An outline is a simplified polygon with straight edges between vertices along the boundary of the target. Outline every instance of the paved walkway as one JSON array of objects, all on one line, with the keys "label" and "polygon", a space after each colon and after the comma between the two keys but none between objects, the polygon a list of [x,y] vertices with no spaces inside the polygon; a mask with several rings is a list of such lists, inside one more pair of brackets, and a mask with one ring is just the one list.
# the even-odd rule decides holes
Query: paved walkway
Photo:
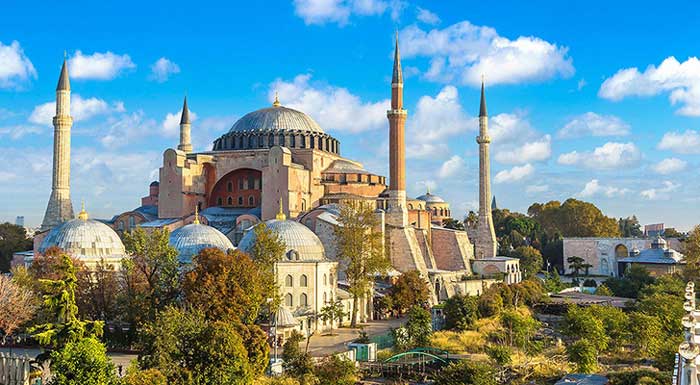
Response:
[{"label": "paved walkway", "polygon": [[371,337],[388,333],[390,329],[399,327],[405,322],[405,318],[397,319],[393,318],[388,320],[373,321],[361,325],[363,329],[357,328],[356,329],[346,328],[334,329],[333,336],[325,335],[315,335],[311,337],[309,348],[309,352],[312,356],[319,357],[326,356],[331,354],[348,350],[347,345],[353,341],[358,337],[360,330],[363,330]]}]

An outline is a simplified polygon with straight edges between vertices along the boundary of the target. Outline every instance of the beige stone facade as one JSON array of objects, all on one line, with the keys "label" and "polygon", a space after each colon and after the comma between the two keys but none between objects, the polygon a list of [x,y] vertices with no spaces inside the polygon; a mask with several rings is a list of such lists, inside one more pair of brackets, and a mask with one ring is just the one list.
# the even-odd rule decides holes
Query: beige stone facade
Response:
[{"label": "beige stone facade", "polygon": [[587,237],[583,238],[564,238],[563,243],[563,255],[564,269],[565,273],[569,274],[573,272],[569,267],[567,260],[569,257],[576,256],[583,258],[586,263],[592,265],[589,269],[589,274],[593,275],[614,276],[619,276],[617,259],[629,257],[631,251],[635,249],[640,250],[650,247],[651,241],[646,239],[638,238],[602,238]]}]

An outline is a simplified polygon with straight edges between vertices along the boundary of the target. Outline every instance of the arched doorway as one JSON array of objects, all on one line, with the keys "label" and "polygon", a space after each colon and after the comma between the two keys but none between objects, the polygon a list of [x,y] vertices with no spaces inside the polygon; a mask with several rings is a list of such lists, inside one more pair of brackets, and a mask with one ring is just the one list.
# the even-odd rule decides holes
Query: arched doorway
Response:
[{"label": "arched doorway", "polygon": [[262,182],[262,173],[258,170],[243,168],[229,172],[216,182],[211,192],[209,199],[209,206],[253,208],[260,204],[261,200]]},{"label": "arched doorway", "polygon": [[615,247],[615,255],[617,259],[625,258],[629,256],[629,252],[627,247],[622,244],[620,244]]}]

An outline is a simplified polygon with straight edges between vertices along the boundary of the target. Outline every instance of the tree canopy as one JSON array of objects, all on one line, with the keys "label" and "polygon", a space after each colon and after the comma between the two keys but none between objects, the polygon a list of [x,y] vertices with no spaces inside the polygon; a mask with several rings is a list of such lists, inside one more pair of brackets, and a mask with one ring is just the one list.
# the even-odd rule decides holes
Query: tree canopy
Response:
[{"label": "tree canopy", "polygon": [[567,237],[620,237],[621,233],[616,219],[605,216],[596,206],[590,203],[571,198],[566,200],[563,204],[558,201],[551,201],[543,204],[539,203],[535,203],[528,208],[528,215],[537,221],[549,235],[558,234]]}]

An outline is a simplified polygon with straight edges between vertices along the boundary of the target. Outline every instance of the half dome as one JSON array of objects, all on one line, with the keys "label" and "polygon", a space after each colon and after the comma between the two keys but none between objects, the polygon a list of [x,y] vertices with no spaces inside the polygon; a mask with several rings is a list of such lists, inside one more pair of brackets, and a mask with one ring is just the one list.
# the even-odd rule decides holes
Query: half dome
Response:
[{"label": "half dome", "polygon": [[178,253],[178,258],[181,263],[191,263],[193,257],[206,248],[217,248],[225,252],[235,248],[230,240],[222,233],[213,227],[197,223],[193,223],[179,228],[172,232],[169,239],[170,245],[177,249]]}]

